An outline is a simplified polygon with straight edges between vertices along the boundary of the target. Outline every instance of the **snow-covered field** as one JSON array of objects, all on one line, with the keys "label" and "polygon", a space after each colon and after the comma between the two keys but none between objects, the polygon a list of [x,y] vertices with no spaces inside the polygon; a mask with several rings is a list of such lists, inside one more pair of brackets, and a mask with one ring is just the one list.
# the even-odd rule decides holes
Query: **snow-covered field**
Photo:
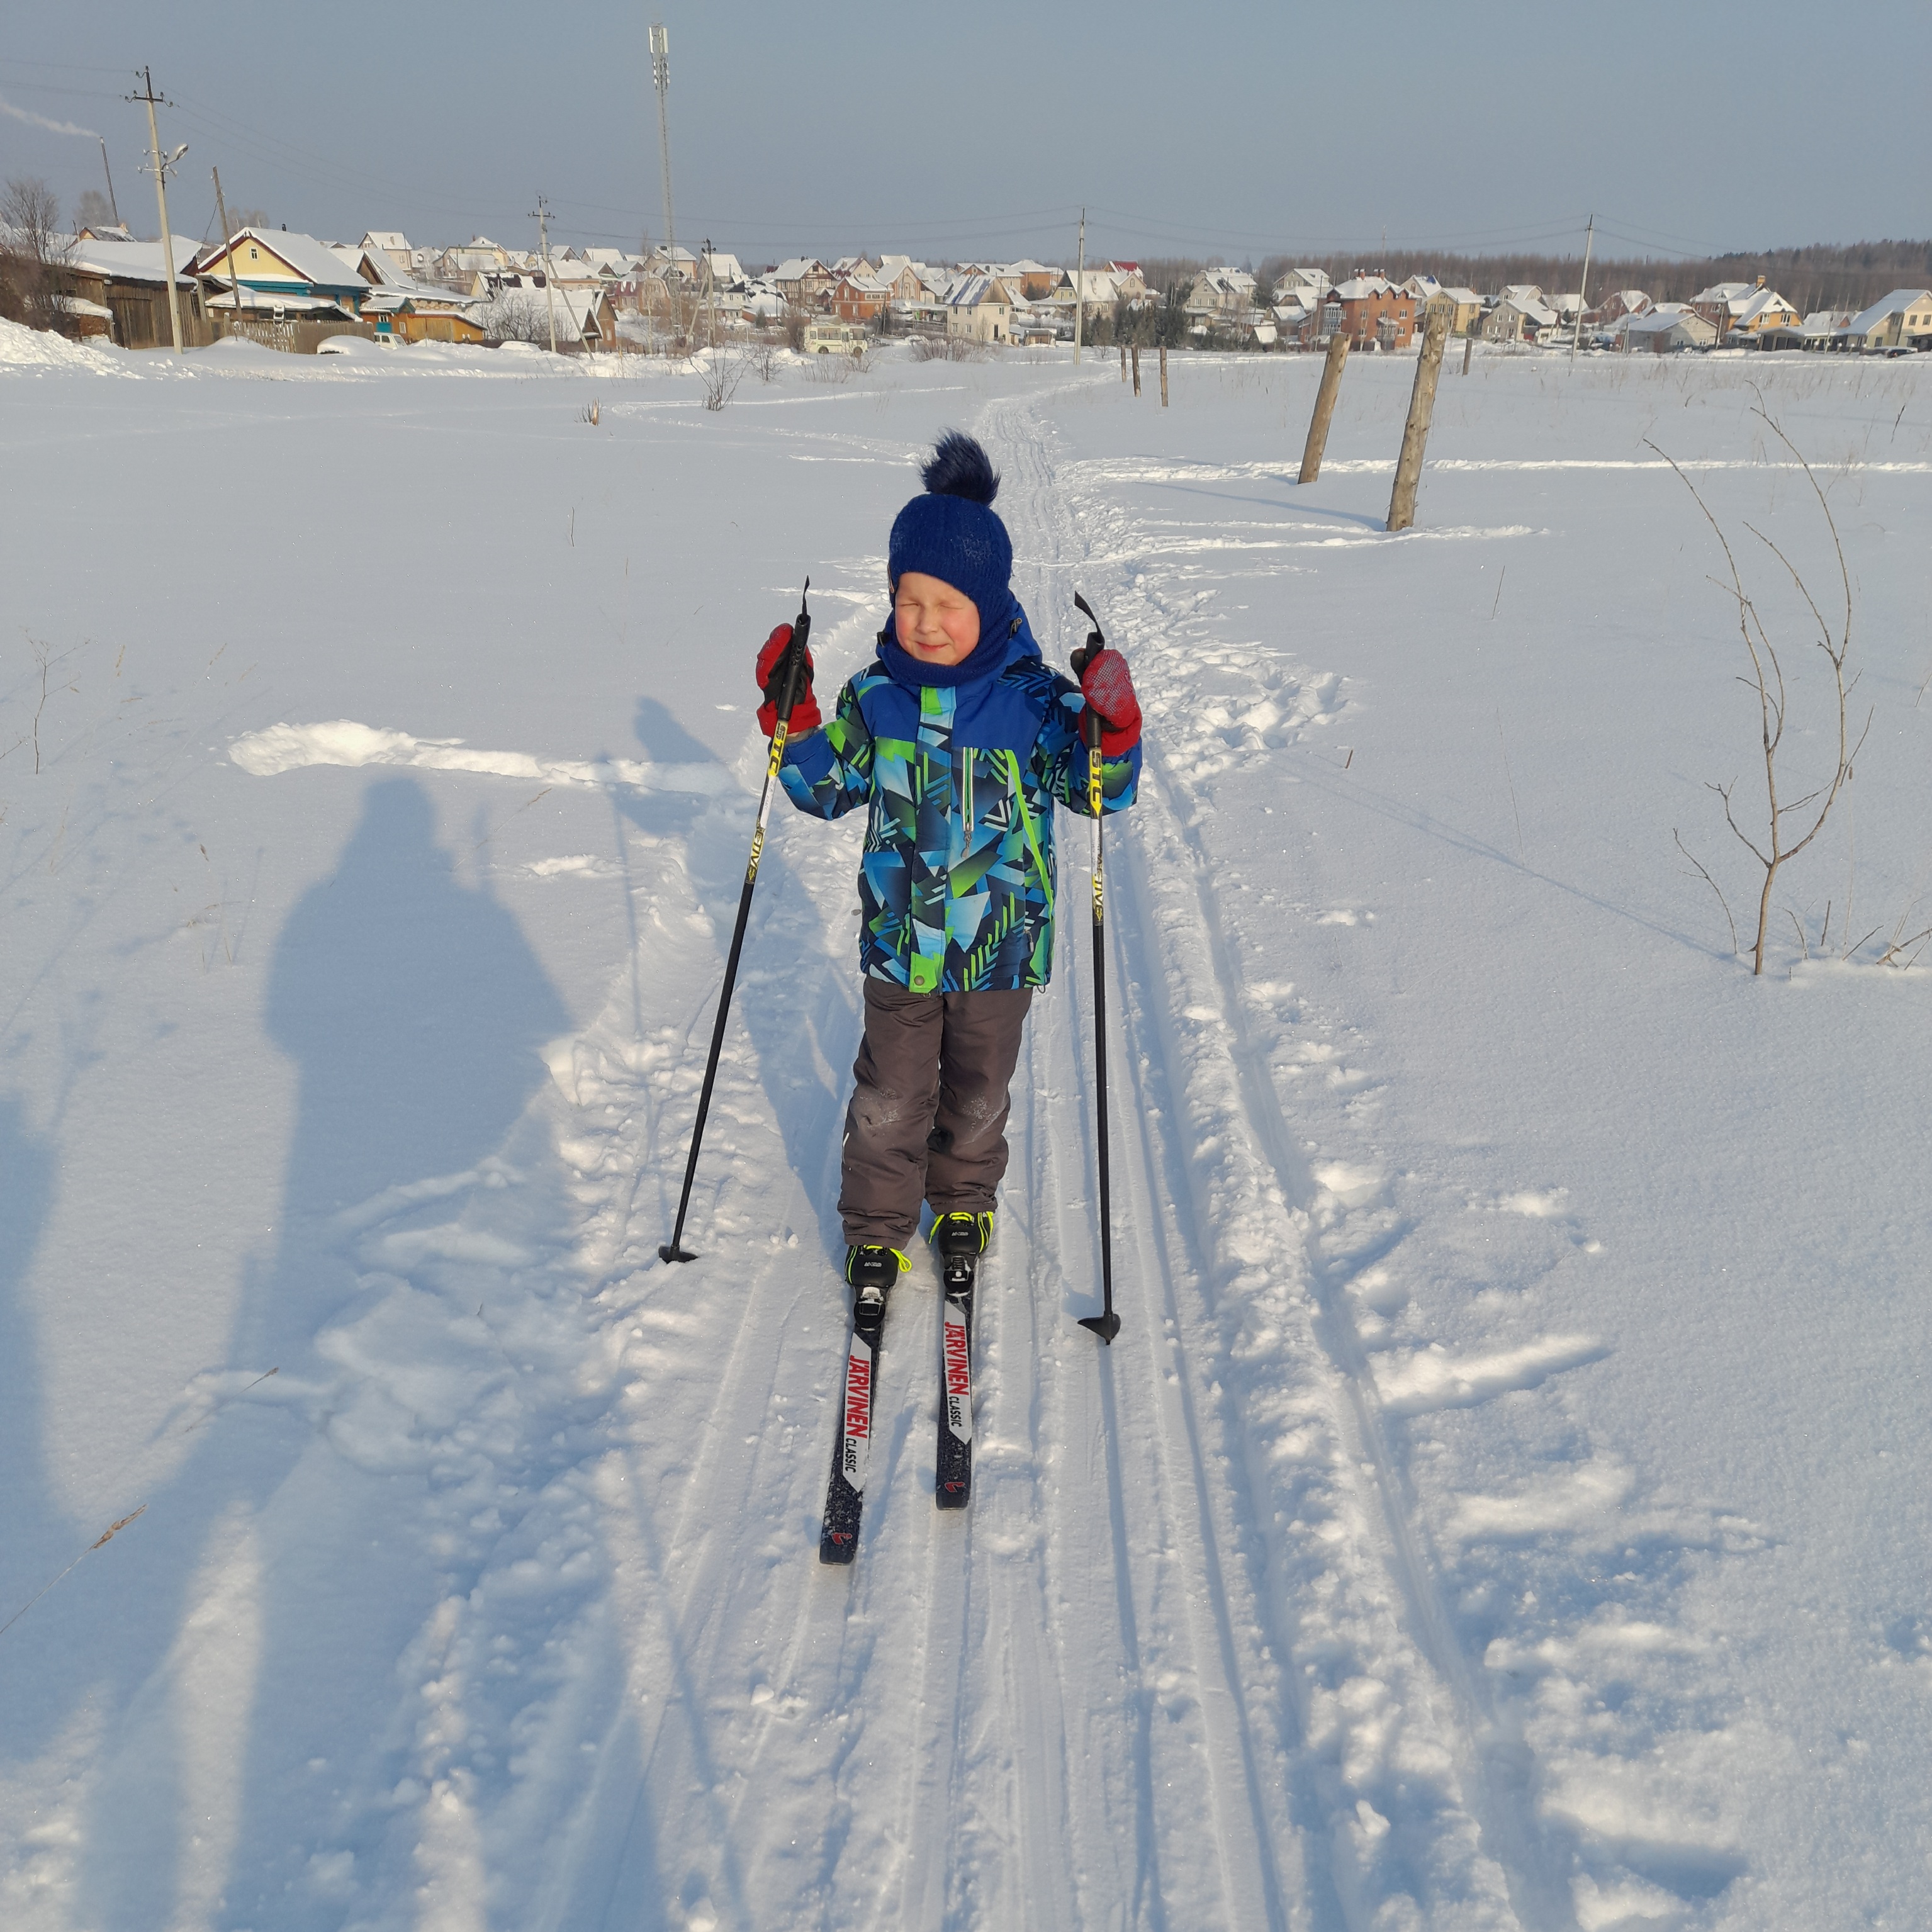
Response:
[{"label": "snow-covered field", "polygon": [[[1876,962],[1932,922],[1932,364],[1484,356],[1442,381],[1417,529],[1382,532],[1413,362],[1359,356],[1318,483],[1294,484],[1316,358],[1176,358],[1172,407],[1104,356],[780,372],[717,412],[688,372],[410,350],[393,356],[93,356],[0,333],[0,1920],[8,1929],[1909,1928],[1932,1886],[1932,1579],[1924,1370],[1932,953],[1915,970]],[[932,1504],[938,1311],[924,1262],[897,1293],[862,1549],[850,1574],[820,1568],[844,1294],[835,1274],[838,1130],[856,1042],[853,822],[781,815],[766,854],[690,1237],[703,1258],[667,1269],[668,1231],[760,772],[749,654],[809,573],[828,692],[869,650],[888,526],[943,427],[980,434],[1004,472],[1019,588],[1050,656],[1084,634],[1078,588],[1129,652],[1150,718],[1141,802],[1109,836],[1117,1269],[1126,1328],[1110,1352],[1075,1324],[1097,1306],[1087,928],[1066,922],[1054,987],[1035,1005],[1000,1235],[982,1276],[978,1492],[968,1516]],[[1764,978],[1672,830],[1728,895],[1741,929],[1755,906],[1708,782],[1757,797],[1756,710],[1709,525],[1646,438],[1683,465],[1730,536],[1792,677],[1789,796],[1828,776],[1835,739],[1821,660],[1776,545],[1832,615],[1840,597],[1828,534],[1803,474],[1751,411],[1760,393],[1816,468],[1844,540],[1866,747],[1826,831],[1780,878]],[[1083,907],[1084,831],[1064,842],[1062,889]]]}]

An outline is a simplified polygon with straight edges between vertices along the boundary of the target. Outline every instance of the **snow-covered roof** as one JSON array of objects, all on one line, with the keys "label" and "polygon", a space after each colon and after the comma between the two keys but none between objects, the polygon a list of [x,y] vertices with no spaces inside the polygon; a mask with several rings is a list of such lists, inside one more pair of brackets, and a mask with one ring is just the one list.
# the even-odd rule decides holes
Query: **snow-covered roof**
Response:
[{"label": "snow-covered roof", "polygon": [[398,314],[406,305],[418,312],[433,308],[442,308],[466,313],[479,306],[485,298],[462,294],[447,289],[428,287],[412,284],[398,287],[372,291],[362,302],[362,309],[364,314]]},{"label": "snow-covered roof", "polygon": [[[164,283],[166,274],[160,242],[121,242],[96,240],[76,242],[67,258],[68,266],[82,272],[125,280]],[[184,278],[198,244],[189,238],[174,235],[171,238],[173,265],[177,279]]]},{"label": "snow-covered roof", "polygon": [[1438,285],[1439,292],[1460,306],[1480,306],[1481,298],[1477,292],[1468,287],[1460,286],[1442,287]]},{"label": "snow-covered roof", "polygon": [[1511,308],[1539,328],[1555,326],[1559,319],[1557,311],[1546,303],[1528,294],[1507,295],[1497,306]]},{"label": "snow-covered roof", "polygon": [[206,298],[204,304],[208,308],[224,311],[237,308],[243,315],[252,312],[266,314],[278,308],[288,314],[311,314],[325,312],[342,316],[346,313],[339,301],[331,298],[298,293],[292,290],[252,290],[244,279],[238,292],[224,286],[219,292]]},{"label": "snow-covered roof", "polygon": [[777,283],[799,282],[812,274],[826,273],[825,267],[816,258],[795,257],[783,261],[772,273],[772,279]]},{"label": "snow-covered roof", "polygon": [[1634,335],[1663,334],[1681,326],[1694,333],[1700,330],[1714,332],[1714,326],[1688,307],[1673,307],[1666,309],[1661,308],[1640,316],[1628,319],[1625,333]]},{"label": "snow-covered roof", "polygon": [[1742,302],[1754,292],[1757,286],[1755,282],[1735,281],[1717,283],[1711,285],[1691,298],[1693,304],[1736,304]]},{"label": "snow-covered roof", "polygon": [[[360,280],[376,288],[408,286],[410,278],[405,277],[386,251],[376,244],[332,244],[330,251]],[[208,258],[218,265],[218,272],[226,273],[226,255],[218,253]]]},{"label": "snow-covered roof", "polygon": [[996,278],[982,274],[966,276],[947,292],[945,299],[949,306],[972,307],[988,302],[1011,303],[1011,296]]},{"label": "snow-covered roof", "polygon": [[1756,323],[1768,314],[1776,312],[1793,314],[1796,312],[1785,299],[1774,292],[1767,288],[1756,290],[1741,304],[1732,305],[1734,321],[1744,326]]},{"label": "snow-covered roof", "polygon": [[[238,231],[230,243],[214,242],[201,253],[197,272],[208,262],[220,262],[221,273],[226,273],[229,250],[233,249],[236,271],[244,279],[259,282],[289,279],[326,288],[358,289],[367,285],[354,267],[348,266],[328,245],[306,234],[248,227]],[[258,259],[249,260],[246,250],[248,244],[257,246]]]},{"label": "snow-covered roof", "polygon": [[404,235],[400,231],[368,231],[362,239],[359,247],[406,254],[410,252],[410,246]]},{"label": "snow-covered roof", "polygon": [[1896,290],[1853,317],[1848,326],[1854,334],[1868,334],[1893,314],[1906,311],[1916,305],[1932,301],[1932,292],[1922,288]]},{"label": "snow-covered roof", "polygon": [[1393,285],[1385,278],[1379,275],[1370,274],[1352,278],[1342,283],[1334,286],[1330,292],[1343,302],[1364,300],[1374,295],[1395,292]]}]

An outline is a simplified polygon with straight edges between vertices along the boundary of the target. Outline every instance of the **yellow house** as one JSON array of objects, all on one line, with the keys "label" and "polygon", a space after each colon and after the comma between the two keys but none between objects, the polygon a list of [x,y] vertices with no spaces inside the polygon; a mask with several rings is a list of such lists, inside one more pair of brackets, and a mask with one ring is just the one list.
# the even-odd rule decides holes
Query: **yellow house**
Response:
[{"label": "yellow house", "polygon": [[1438,287],[1429,295],[1421,307],[1424,331],[1438,314],[1447,317],[1448,332],[1454,336],[1466,336],[1479,325],[1482,312],[1482,298],[1474,291],[1463,287]]}]

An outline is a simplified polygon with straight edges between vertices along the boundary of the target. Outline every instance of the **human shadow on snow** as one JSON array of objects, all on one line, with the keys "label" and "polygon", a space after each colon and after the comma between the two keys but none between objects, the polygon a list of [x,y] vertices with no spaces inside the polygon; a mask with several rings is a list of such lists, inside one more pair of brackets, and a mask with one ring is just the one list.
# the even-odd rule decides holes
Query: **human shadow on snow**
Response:
[{"label": "human shadow on snow", "polygon": [[[52,1144],[31,1132],[17,1097],[0,1097],[0,1621],[15,1617],[84,1545],[80,1528],[52,1506],[38,1322],[28,1300],[27,1280],[52,1202],[56,1165]],[[0,1643],[0,1706],[6,1709],[5,1756],[15,1762],[35,1756],[71,1705],[72,1694],[60,1662],[48,1652],[68,1649],[74,1618],[91,1622],[96,1612],[90,1577],[40,1617],[30,1612]]]},{"label": "human shadow on snow", "polygon": [[[275,1257],[244,1283],[228,1366],[277,1376],[255,1400],[221,1411],[152,1507],[152,1527],[122,1579],[131,1615],[112,1665],[125,1734],[92,1802],[80,1868],[79,1921],[110,1932],[146,1932],[176,1894],[188,1805],[226,1783],[236,1814],[220,1922],[298,1928],[340,1923],[348,1880],[307,1868],[316,1843],[350,1844],[365,1872],[382,1839],[410,1814],[345,1820],[334,1803],[409,1741],[385,1735],[397,1706],[398,1664],[440,1599],[444,1581],[418,1533],[434,1474],[398,1454],[362,1454],[338,1431],[344,1372],[317,1346],[321,1334],[394,1294],[394,1275],[365,1276],[352,1250],[360,1208],[392,1190],[472,1171],[503,1144],[545,1074],[538,1049],[566,1027],[566,1012],[513,916],[482,891],[462,886],[436,842],[430,800],[413,778],[374,782],[335,871],[298,902],[278,938],[266,1001],[268,1034],[296,1064],[298,1090]],[[240,1552],[252,1574],[255,1644],[236,1646],[228,1736],[220,1714],[192,1708],[176,1680],[210,1586],[196,1574]],[[384,1235],[451,1216],[448,1192],[412,1210],[404,1196],[379,1216]]]}]

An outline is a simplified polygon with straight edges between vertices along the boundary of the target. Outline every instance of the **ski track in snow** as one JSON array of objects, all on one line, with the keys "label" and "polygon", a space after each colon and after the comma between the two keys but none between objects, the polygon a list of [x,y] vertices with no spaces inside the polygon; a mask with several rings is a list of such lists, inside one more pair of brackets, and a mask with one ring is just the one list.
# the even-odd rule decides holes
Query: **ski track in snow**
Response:
[{"label": "ski track in snow", "polygon": [[[616,828],[613,852],[554,862],[622,874],[643,929],[598,1022],[550,1049],[550,1083],[495,1161],[391,1191],[336,1218],[365,1294],[318,1347],[335,1379],[286,1378],[251,1397],[299,1407],[365,1469],[431,1471],[421,1530],[442,1570],[441,1600],[398,1667],[406,1684],[384,1750],[290,1873],[306,1898],[376,1898],[398,1928],[432,1884],[452,1924],[870,1928],[1563,1928],[1699,1922],[1735,1877],[1713,1768],[1738,1742],[1672,1609],[1671,1550],[1752,1549],[1750,1527],[1662,1497],[1606,1448],[1542,1452],[1565,1378],[1605,1352],[1596,1336],[1505,1331],[1461,1354],[1413,1328],[1402,1282],[1424,1250],[1453,1266],[1456,1216],[1508,1214],[1546,1268],[1583,1245],[1561,1191],[1505,1177],[1478,1204],[1394,1167],[1376,1133],[1372,1046],[1247,952],[1238,851],[1216,842],[1215,796],[1324,742],[1354,702],[1343,679],[1237,642],[1190,567],[1170,520],[1136,515],[1127,484],[1262,474],[1065,458],[1046,398],[989,405],[982,419],[1044,649],[1064,661],[1072,590],[1084,589],[1135,664],[1150,724],[1142,798],[1108,825],[1117,1276],[1126,1326],[1106,1351],[1072,1322],[1097,1306],[1085,822],[1060,821],[1061,953],[1028,1028],[999,1241],[981,1276],[974,1503],[962,1519],[932,1506],[938,1344],[934,1270],[919,1254],[887,1320],[861,1555],[849,1574],[814,1560],[844,1319],[832,1250],[838,1123],[859,1023],[850,937],[859,824],[784,823],[768,853],[686,1236],[704,1258],[674,1270],[655,1258],[674,1210],[750,814],[736,794],[694,802],[685,836]],[[686,789],[681,768],[565,767],[340,724],[254,734],[231,755],[262,775],[326,758]],[[1458,1490],[1442,1429],[1508,1396],[1524,1403],[1519,1487]],[[1286,871],[1336,945],[1364,943],[1372,925],[1291,852]]]}]

